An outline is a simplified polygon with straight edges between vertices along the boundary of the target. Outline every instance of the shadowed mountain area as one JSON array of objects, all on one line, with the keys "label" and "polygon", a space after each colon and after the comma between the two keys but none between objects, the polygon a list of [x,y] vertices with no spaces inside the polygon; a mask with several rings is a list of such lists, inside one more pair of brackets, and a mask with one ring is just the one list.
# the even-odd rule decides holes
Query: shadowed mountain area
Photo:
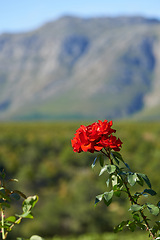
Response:
[{"label": "shadowed mountain area", "polygon": [[151,120],[160,119],[160,21],[153,19],[147,19],[142,17],[90,18],[82,18],[66,16],[54,21],[46,24],[40,28],[34,31],[24,33],[14,34],[5,33],[0,35],[0,120],[54,120],[79,119],[126,118],[131,117],[141,119],[149,119]]}]

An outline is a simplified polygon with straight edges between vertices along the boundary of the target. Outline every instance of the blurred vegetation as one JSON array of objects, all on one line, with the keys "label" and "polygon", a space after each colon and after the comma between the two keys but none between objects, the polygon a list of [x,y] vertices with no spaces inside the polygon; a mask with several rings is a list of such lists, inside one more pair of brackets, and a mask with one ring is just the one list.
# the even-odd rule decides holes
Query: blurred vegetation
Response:
[{"label": "blurred vegetation", "polygon": [[[100,233],[108,231],[112,231],[113,227],[129,216],[127,199],[125,195],[120,198],[115,198],[112,204],[107,208],[103,203],[94,208],[94,204],[95,196],[105,191],[107,187],[104,183],[105,175],[98,177],[98,169],[91,170],[91,166],[96,154],[86,153],[74,153],[71,146],[71,138],[73,138],[76,130],[83,122],[39,123],[19,123],[0,123],[0,170],[4,169],[10,178],[17,178],[19,182],[15,183],[17,188],[27,195],[39,194],[39,201],[33,212],[35,217],[33,220],[24,220],[21,226],[16,226],[12,233],[9,234],[10,239],[14,239],[18,236],[29,238],[31,235],[36,234],[49,239],[55,236],[77,235],[87,233]],[[159,194],[154,198],[156,203],[160,197],[159,179],[160,160],[160,143],[159,139],[160,133],[160,123],[151,122],[147,123],[118,122],[114,122],[113,126],[117,131],[116,136],[120,138],[123,142],[122,156],[130,165],[133,170],[148,174],[154,189]],[[8,213],[12,215],[12,211],[20,211],[19,206],[15,204],[13,209],[8,209]],[[111,238],[100,237],[103,239],[122,239],[114,234]],[[99,240],[98,235],[93,236],[98,236],[92,239]],[[83,240],[90,240],[90,238],[84,237]],[[62,238],[52,238],[58,240]],[[137,237],[137,240],[143,239]]]},{"label": "blurred vegetation", "polygon": [[136,240],[143,240],[147,238],[147,233],[138,232],[136,233],[118,233],[120,234],[108,233],[99,234],[95,233],[93,234],[89,234],[78,236],[60,237],[56,237],[58,236],[52,237],[54,238],[46,239],[47,240],[135,240],[136,237]]}]

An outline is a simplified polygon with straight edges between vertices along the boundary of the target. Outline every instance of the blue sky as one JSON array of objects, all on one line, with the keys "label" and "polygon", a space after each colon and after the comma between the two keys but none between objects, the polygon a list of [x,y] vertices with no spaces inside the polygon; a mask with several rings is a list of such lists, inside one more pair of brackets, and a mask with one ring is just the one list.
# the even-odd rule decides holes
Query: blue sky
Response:
[{"label": "blue sky", "polygon": [[42,25],[47,22],[58,18],[64,15],[75,15],[83,17],[102,16],[108,16],[131,15],[142,15],[147,17],[151,17],[160,18],[160,0],[0,0],[0,33],[7,32],[22,32],[31,30],[36,28]]}]

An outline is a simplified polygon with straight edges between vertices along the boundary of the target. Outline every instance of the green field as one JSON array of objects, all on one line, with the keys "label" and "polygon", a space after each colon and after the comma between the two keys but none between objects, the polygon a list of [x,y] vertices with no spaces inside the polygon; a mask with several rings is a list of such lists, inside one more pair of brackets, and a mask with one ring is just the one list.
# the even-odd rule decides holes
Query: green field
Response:
[{"label": "green field", "polygon": [[147,234],[145,233],[137,232],[139,233],[124,233],[116,234],[112,233],[96,234],[85,235],[77,236],[72,236],[61,238],[63,237],[56,237],[48,239],[45,240],[135,240],[136,237],[136,240],[143,240],[148,238],[149,239]]},{"label": "green field", "polygon": [[[108,234],[100,235],[105,232],[112,232],[114,226],[118,224],[123,220],[130,219],[129,206],[124,195],[120,199],[116,197],[108,209],[103,203],[94,208],[94,204],[95,196],[105,191],[106,187],[104,177],[98,177],[98,166],[94,171],[90,168],[96,154],[84,153],[77,154],[73,152],[70,141],[74,136],[75,131],[83,122],[73,122],[46,123],[36,122],[24,123],[0,123],[0,170],[4,168],[10,177],[19,179],[19,183],[15,183],[16,187],[28,195],[39,194],[39,201],[33,212],[35,217],[33,220],[24,220],[22,224],[16,227],[10,235],[10,239],[16,239],[17,236],[22,236],[27,238],[34,234],[40,235],[46,239],[61,240],[59,239],[71,240],[75,239],[82,240],[100,240],[133,239],[136,235],[137,240],[148,239],[139,233],[127,236],[128,232],[124,235]],[[153,198],[156,203],[160,197],[159,181],[160,157],[160,143],[159,139],[160,133],[160,122],[134,122],[114,122],[113,128],[117,129],[116,136],[120,138],[123,142],[122,155],[134,171],[138,171],[147,174],[151,181],[155,191],[157,191],[157,196]],[[14,209],[8,209],[8,214],[12,214],[16,211],[20,212],[20,208],[15,204]]]}]

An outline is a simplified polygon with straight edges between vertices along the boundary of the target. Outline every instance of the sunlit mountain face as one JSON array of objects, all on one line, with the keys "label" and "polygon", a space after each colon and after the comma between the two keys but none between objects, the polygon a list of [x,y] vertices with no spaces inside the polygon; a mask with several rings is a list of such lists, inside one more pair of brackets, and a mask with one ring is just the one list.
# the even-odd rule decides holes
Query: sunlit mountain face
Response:
[{"label": "sunlit mountain face", "polygon": [[146,119],[160,119],[160,23],[158,20],[139,17],[95,18],[82,18],[67,16],[49,23],[34,31],[20,34],[0,34],[0,120],[37,120],[93,119],[113,118],[111,119],[134,117]]}]

